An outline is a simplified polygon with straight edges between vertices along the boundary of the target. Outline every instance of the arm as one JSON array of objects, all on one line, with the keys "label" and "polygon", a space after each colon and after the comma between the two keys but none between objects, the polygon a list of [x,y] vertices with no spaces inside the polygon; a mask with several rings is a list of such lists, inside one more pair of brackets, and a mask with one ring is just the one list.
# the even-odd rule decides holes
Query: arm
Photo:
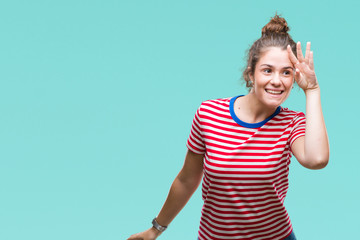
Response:
[{"label": "arm", "polygon": [[307,168],[312,169],[319,169],[324,168],[327,164],[329,160],[329,143],[325,124],[321,107],[320,96],[320,88],[315,90],[309,90],[305,92],[306,96],[306,120],[305,135],[304,137],[300,137],[294,141],[291,147],[292,151],[294,155],[301,165]]},{"label": "arm", "polygon": [[[201,181],[203,173],[203,159],[204,155],[197,154],[192,152],[188,150],[186,155],[185,160],[183,167],[173,182],[166,200],[159,214],[156,219],[159,224],[163,226],[168,226],[170,223],[176,216],[186,204],[199,185]],[[161,233],[152,227],[144,232],[132,235],[128,240],[145,240],[156,239]]]},{"label": "arm", "polygon": [[291,149],[294,155],[301,165],[310,169],[320,169],[325,167],[329,160],[329,142],[321,106],[320,95],[320,88],[314,71],[313,54],[310,50],[310,43],[307,43],[305,59],[304,56],[303,58],[300,41],[297,44],[297,59],[288,46],[289,58],[296,68],[295,79],[300,87],[303,89],[306,96],[306,120],[305,135],[304,137],[300,137],[293,142]]}]

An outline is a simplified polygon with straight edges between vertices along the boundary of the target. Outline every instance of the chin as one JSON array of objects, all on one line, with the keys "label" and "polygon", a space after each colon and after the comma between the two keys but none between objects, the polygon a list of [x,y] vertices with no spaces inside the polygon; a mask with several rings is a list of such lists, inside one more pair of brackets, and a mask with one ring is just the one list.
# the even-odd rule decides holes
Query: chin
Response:
[{"label": "chin", "polygon": [[283,102],[270,102],[268,101],[264,104],[270,108],[275,108],[279,107],[282,103]]},{"label": "chin", "polygon": [[285,91],[284,91],[279,94],[273,94],[269,93],[264,90],[263,99],[265,105],[273,107],[277,107],[281,105],[287,98],[289,93]]}]

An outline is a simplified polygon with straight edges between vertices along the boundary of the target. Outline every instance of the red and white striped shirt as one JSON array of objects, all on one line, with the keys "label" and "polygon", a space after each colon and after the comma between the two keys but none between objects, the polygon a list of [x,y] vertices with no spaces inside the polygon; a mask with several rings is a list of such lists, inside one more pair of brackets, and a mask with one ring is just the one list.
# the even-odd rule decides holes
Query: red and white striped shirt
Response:
[{"label": "red and white striped shirt", "polygon": [[204,154],[204,173],[202,187],[202,197],[204,202],[199,230],[199,240],[205,240],[236,239],[251,240],[255,239],[270,240],[286,238],[292,232],[292,224],[283,203],[288,189],[288,178],[290,159],[292,155],[290,147],[294,140],[305,135],[305,113],[293,111],[279,106],[272,116],[259,123],[244,123],[234,114],[234,102],[237,97],[204,101],[198,109],[193,120],[191,132],[187,142],[188,149],[195,153]]}]

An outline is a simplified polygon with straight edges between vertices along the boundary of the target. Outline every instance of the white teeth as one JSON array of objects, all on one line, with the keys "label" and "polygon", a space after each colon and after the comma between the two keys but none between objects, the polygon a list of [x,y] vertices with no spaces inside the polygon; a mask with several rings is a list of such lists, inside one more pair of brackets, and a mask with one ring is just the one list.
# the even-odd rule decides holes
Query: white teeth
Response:
[{"label": "white teeth", "polygon": [[282,92],[283,91],[278,91],[268,90],[266,89],[267,92],[273,94],[281,94]]}]

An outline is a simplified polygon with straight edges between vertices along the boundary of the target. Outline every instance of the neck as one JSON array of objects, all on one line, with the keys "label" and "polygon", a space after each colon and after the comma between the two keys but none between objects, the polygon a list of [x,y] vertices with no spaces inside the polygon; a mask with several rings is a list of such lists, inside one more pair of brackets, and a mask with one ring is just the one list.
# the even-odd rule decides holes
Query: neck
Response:
[{"label": "neck", "polygon": [[247,95],[243,97],[242,102],[238,105],[246,114],[250,121],[254,123],[263,121],[264,120],[270,116],[276,111],[277,107],[270,107],[265,105],[261,103],[255,95],[255,94],[250,91]]}]

